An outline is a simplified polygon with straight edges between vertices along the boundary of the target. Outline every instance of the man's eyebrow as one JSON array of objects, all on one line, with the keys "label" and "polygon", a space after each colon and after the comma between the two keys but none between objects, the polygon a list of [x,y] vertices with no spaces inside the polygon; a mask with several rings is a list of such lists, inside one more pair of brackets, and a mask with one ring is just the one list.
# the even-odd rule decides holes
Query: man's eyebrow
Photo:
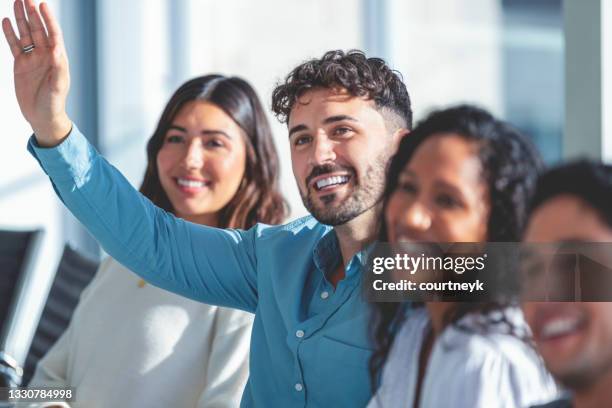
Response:
[{"label": "man's eyebrow", "polygon": [[[328,124],[341,121],[347,121],[358,122],[358,119],[348,115],[334,115],[336,116],[331,116],[327,118],[322,122],[326,125]],[[294,133],[308,129],[306,125],[301,124],[293,127],[289,130],[289,137]]]},{"label": "man's eyebrow", "polygon": [[293,127],[289,130],[289,135],[287,136],[291,137],[292,134],[301,131],[306,130],[308,129],[306,125],[302,124],[300,124]]},{"label": "man's eyebrow", "polygon": [[340,121],[347,121],[358,122],[358,119],[355,118],[348,115],[337,115],[326,118],[323,122],[323,124],[328,124]]}]

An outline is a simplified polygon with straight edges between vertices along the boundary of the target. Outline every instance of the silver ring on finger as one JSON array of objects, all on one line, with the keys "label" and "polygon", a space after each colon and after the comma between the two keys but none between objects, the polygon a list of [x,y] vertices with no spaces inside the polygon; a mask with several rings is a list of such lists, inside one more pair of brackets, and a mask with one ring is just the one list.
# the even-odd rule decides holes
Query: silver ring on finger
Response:
[{"label": "silver ring on finger", "polygon": [[34,50],[35,46],[34,44],[30,44],[23,47],[22,48],[23,52],[26,54],[30,53]]}]

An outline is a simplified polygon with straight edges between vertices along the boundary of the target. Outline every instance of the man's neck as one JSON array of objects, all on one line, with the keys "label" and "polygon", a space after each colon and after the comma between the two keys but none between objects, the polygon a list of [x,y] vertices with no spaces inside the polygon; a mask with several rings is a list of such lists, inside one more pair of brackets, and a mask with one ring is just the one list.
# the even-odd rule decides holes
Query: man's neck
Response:
[{"label": "man's neck", "polygon": [[573,408],[589,408],[612,407],[612,394],[610,391],[612,388],[612,372],[610,372],[598,381],[598,382],[588,389],[581,392],[579,391],[574,394]]},{"label": "man's neck", "polygon": [[342,259],[342,264],[345,268],[353,256],[367,245],[375,240],[378,231],[379,219],[379,210],[377,206],[366,211],[345,224],[334,227],[340,248]]}]

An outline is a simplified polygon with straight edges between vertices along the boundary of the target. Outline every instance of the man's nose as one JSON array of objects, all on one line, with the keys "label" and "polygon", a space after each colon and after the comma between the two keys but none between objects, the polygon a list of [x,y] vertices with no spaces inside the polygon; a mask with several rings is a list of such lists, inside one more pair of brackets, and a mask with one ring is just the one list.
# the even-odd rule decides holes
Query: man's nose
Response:
[{"label": "man's nose", "polygon": [[325,136],[318,136],[315,140],[313,152],[312,157],[313,164],[317,165],[322,164],[327,162],[331,162],[335,161],[336,157],[335,151],[335,147],[334,143],[330,139]]}]

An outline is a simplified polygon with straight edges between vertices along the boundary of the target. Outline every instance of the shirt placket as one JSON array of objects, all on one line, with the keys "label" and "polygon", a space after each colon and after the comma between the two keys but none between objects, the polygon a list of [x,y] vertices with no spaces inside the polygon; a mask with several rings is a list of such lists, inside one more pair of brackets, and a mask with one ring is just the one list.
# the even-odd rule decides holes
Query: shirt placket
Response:
[{"label": "shirt placket", "polygon": [[327,307],[324,308],[324,312],[319,313],[315,316],[295,326],[288,336],[287,342],[291,345],[294,357],[294,379],[293,384],[295,399],[300,402],[302,406],[307,406],[307,399],[308,385],[304,381],[302,358],[300,355],[301,346],[321,330],[324,330],[325,324],[329,319],[331,315],[340,309],[349,299],[357,284],[355,273],[350,269],[355,267],[355,263],[350,263],[346,271],[347,278],[339,283],[334,292],[333,286],[327,280],[323,279],[319,285],[317,292],[313,297],[312,302],[325,302]]}]

